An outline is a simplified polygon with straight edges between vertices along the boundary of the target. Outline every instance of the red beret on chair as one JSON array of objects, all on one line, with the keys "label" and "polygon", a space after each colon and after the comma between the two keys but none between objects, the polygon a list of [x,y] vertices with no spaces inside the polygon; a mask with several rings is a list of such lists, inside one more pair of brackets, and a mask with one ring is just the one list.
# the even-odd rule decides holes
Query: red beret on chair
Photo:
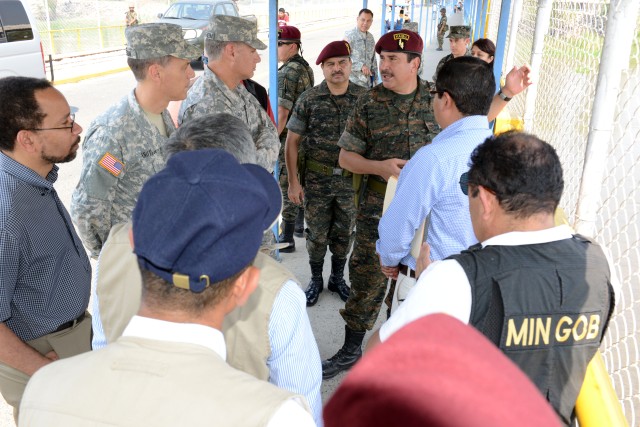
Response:
[{"label": "red beret on chair", "polygon": [[416,32],[404,29],[399,31],[391,31],[382,36],[375,45],[375,50],[379,55],[381,51],[414,53],[422,56],[423,46],[423,40]]},{"label": "red beret on chair", "polygon": [[372,427],[385,426],[422,427],[513,427],[559,427],[560,423],[554,411],[526,375],[478,331],[452,317],[442,314],[435,314],[420,318],[406,326],[361,359],[348,374],[324,409],[325,427]]},{"label": "red beret on chair", "polygon": [[320,64],[325,60],[329,58],[350,56],[351,49],[350,44],[346,41],[334,41],[325,46],[319,55],[316,62],[316,66]]},{"label": "red beret on chair", "polygon": [[278,40],[283,41],[301,42],[301,33],[296,27],[292,26],[282,26],[277,30],[278,34]]}]

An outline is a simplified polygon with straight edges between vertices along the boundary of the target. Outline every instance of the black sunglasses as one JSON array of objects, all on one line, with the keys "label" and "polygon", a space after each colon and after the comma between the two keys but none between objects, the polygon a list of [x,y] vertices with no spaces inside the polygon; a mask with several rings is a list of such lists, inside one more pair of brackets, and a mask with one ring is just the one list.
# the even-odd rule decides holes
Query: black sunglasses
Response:
[{"label": "black sunglasses", "polygon": [[285,42],[280,41],[277,43],[278,47],[280,47],[284,45],[290,45],[295,43]]},{"label": "black sunglasses", "polygon": [[469,173],[465,171],[460,177],[459,183],[462,193],[466,196],[468,196],[468,183],[469,185],[468,177]]}]

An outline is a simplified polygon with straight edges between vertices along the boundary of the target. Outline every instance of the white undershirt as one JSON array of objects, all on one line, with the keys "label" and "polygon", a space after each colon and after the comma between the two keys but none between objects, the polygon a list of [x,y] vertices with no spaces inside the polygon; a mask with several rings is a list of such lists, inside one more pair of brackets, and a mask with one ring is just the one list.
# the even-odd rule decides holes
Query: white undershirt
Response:
[{"label": "white undershirt", "polygon": [[[436,313],[444,313],[452,316],[467,324],[471,313],[471,304],[472,300],[470,283],[464,270],[456,260],[445,260],[432,263],[420,276],[416,284],[409,293],[406,299],[388,320],[382,326],[379,333],[381,341],[384,341],[403,326],[423,316]],[[482,242],[482,246],[514,246],[545,243],[572,238],[573,232],[567,224],[539,231],[519,232],[511,232],[496,236]],[[618,286],[610,260],[607,255],[611,272],[611,282],[616,292]],[[608,251],[604,250],[606,256]]]}]

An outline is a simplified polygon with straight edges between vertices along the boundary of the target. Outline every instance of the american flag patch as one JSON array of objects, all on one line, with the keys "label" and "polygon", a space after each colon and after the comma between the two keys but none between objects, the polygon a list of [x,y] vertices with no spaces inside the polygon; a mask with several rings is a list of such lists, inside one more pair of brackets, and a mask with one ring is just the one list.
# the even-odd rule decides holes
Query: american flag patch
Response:
[{"label": "american flag patch", "polygon": [[108,151],[101,159],[98,164],[105,169],[113,175],[117,177],[120,175],[124,167],[123,163],[111,154]]}]

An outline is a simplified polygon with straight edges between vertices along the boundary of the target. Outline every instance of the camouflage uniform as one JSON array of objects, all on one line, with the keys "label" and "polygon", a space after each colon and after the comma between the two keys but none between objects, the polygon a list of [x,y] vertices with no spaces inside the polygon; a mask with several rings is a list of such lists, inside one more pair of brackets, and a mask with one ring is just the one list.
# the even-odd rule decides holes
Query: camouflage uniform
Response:
[{"label": "camouflage uniform", "polygon": [[137,25],[139,24],[138,16],[137,12],[133,11],[127,11],[125,15],[125,19],[126,25],[127,27]]},{"label": "camouflage uniform", "polygon": [[[97,257],[113,225],[129,221],[143,183],[152,175],[163,169],[165,165],[165,147],[168,137],[175,129],[169,114],[166,110],[161,113],[167,135],[166,137],[149,121],[135,98],[134,90],[127,96],[93,121],[86,133],[83,145],[83,165],[79,182],[72,195],[71,215],[78,231],[85,245],[90,251],[92,257]],[[118,165],[111,169],[104,166],[109,162],[122,164],[121,171],[117,172]]]},{"label": "camouflage uniform", "polygon": [[[309,169],[308,164],[304,177],[304,195],[305,219],[308,227],[306,245],[310,262],[323,262],[328,245],[332,255],[345,260],[351,248],[356,213],[351,174],[329,175]],[[287,126],[292,131],[302,136],[301,146],[307,159],[324,165],[332,169],[339,168],[338,159],[340,148],[336,145],[345,127],[347,119],[357,99],[367,89],[350,82],[345,94],[336,96],[330,93],[327,83],[324,80],[321,84],[305,92],[298,100]]]},{"label": "camouflage uniform", "polygon": [[[439,131],[434,117],[428,85],[420,80],[414,97],[395,94],[380,84],[359,98],[337,145],[343,149],[357,153],[370,160],[384,160],[393,158],[408,159],[420,148],[429,143]],[[340,312],[349,329],[356,331],[363,331],[372,329],[379,312],[386,290],[386,279],[381,270],[375,246],[378,236],[378,223],[382,213],[384,194],[375,191],[370,184],[360,205],[356,221],[356,231],[354,247],[349,264],[349,273],[351,284],[351,292],[344,308]],[[369,184],[374,181],[377,187],[386,186],[382,177],[369,175]]]},{"label": "camouflage uniform", "polygon": [[362,33],[357,27],[344,33],[344,39],[349,42],[351,48],[352,70],[350,76],[350,81],[358,85],[368,88],[372,88],[371,78],[363,74],[361,70],[363,65],[368,65],[374,76],[373,80],[375,85],[377,73],[377,60],[375,52],[375,40],[373,36],[370,32]]},{"label": "camouflage uniform", "polygon": [[[437,77],[437,75],[440,70],[445,63],[454,58],[452,54],[448,54],[441,59],[437,65],[436,70],[433,76],[432,77],[433,83],[435,84]],[[464,56],[471,56],[471,52],[468,48]]]},{"label": "camouflage uniform", "polygon": [[447,25],[447,16],[445,15],[440,18],[438,25],[437,40],[439,49],[442,49],[444,40],[444,36],[446,31]]},{"label": "camouflage uniform", "polygon": [[202,75],[189,90],[187,97],[181,106],[178,118],[180,124],[185,123],[192,119],[208,114],[221,113],[228,113],[243,120],[248,126],[257,149],[257,164],[272,172],[277,158],[280,143],[278,139],[277,131],[267,114],[255,97],[249,93],[242,83],[233,90],[229,89],[223,81],[206,66]]},{"label": "camouflage uniform", "polygon": [[[297,100],[304,91],[313,87],[314,83],[314,76],[313,71],[306,60],[298,54],[295,54],[280,67],[278,71],[278,102],[280,106],[291,111],[293,110]],[[280,136],[280,143],[279,162],[280,172],[279,181],[283,196],[283,204],[282,217],[284,221],[292,222],[295,221],[299,207],[291,202],[288,198],[288,182],[287,173],[285,165],[285,155],[284,151],[287,132],[286,126]]]}]

